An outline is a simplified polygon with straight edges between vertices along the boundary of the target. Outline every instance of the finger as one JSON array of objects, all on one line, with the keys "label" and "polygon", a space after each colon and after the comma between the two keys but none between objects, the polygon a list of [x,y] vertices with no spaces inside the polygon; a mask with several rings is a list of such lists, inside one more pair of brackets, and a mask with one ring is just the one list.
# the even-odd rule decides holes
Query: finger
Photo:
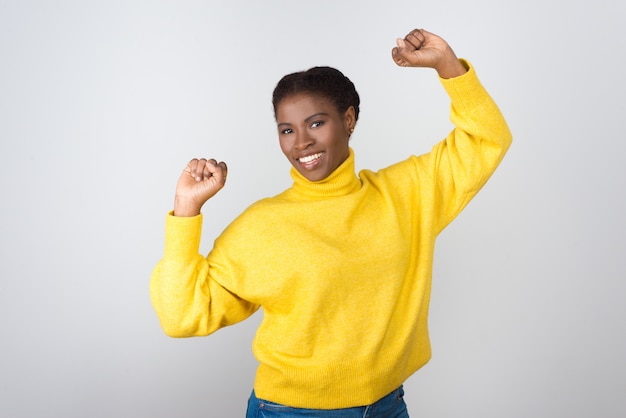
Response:
[{"label": "finger", "polygon": [[213,159],[207,162],[207,167],[210,171],[210,177],[213,177],[217,181],[223,183],[225,182],[227,174],[227,168],[226,164],[222,161],[218,163],[216,160]]},{"label": "finger", "polygon": [[197,162],[194,172],[194,178],[198,181],[202,181],[204,178],[206,169],[205,169],[207,161],[205,158],[201,158],[196,160]]},{"label": "finger", "polygon": [[185,167],[184,172],[191,174],[192,170],[193,170],[193,166],[194,162],[195,159],[193,159],[189,161]]},{"label": "finger", "polygon": [[407,66],[408,64],[399,54],[397,51],[393,51],[392,56],[393,59],[397,66]]},{"label": "finger", "polygon": [[225,183],[228,169],[226,163],[222,161],[218,162],[214,159],[209,159],[206,164],[204,176],[205,179],[212,178],[217,181],[223,184]]},{"label": "finger", "polygon": [[227,177],[228,170],[227,166],[225,162],[222,161],[218,163],[218,165],[221,169],[222,177],[222,181],[225,182]]},{"label": "finger", "polygon": [[421,29],[415,29],[409,33],[405,38],[405,41],[411,45],[415,50],[419,50],[421,48],[425,41],[425,36]]},{"label": "finger", "polygon": [[203,166],[203,179],[207,179],[213,176],[216,170],[217,164],[216,160],[214,159],[208,159]]},{"label": "finger", "polygon": [[197,181],[201,181],[203,178],[203,173],[204,167],[206,163],[206,159],[201,158],[199,159],[192,159],[189,163],[186,170],[188,171],[189,175]]},{"label": "finger", "polygon": [[194,173],[197,162],[197,159],[193,159],[189,161],[184,170],[184,172],[191,176],[195,178],[195,173]]}]

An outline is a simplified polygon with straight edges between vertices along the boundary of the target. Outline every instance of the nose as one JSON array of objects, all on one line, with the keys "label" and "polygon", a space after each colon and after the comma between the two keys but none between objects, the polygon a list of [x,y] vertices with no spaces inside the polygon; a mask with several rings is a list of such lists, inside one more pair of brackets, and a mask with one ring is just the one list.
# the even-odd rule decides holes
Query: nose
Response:
[{"label": "nose", "polygon": [[295,144],[295,148],[299,150],[303,150],[313,145],[315,142],[314,138],[305,130],[299,130],[296,134]]}]

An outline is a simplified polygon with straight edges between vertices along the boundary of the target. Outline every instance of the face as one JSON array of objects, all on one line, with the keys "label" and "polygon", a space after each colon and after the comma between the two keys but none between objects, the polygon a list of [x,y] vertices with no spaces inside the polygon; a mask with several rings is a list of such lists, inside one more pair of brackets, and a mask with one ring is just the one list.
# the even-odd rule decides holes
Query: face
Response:
[{"label": "face", "polygon": [[317,181],[325,179],[341,164],[349,157],[349,143],[350,132],[356,122],[353,106],[344,113],[340,113],[329,100],[310,94],[302,93],[284,98],[278,105],[276,111],[276,117],[281,150],[296,170],[310,181]]}]

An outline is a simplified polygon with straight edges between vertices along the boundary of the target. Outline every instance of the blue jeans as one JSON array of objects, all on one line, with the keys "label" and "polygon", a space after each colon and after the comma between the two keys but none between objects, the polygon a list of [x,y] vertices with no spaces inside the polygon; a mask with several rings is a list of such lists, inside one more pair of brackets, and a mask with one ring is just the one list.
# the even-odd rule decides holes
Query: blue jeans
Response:
[{"label": "blue jeans", "polygon": [[403,397],[404,393],[403,386],[400,387],[378,401],[370,405],[365,406],[326,410],[317,409],[295,408],[259,399],[258,399],[253,390],[249,400],[246,418],[279,418],[306,417],[313,418],[317,417],[324,418],[407,418],[409,417]]}]

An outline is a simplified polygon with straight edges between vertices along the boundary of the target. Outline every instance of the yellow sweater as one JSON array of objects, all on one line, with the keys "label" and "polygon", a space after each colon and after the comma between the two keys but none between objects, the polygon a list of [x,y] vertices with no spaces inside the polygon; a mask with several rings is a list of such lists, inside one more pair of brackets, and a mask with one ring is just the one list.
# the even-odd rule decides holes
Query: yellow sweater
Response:
[{"label": "yellow sweater", "polygon": [[441,81],[451,99],[451,119],[456,128],[428,154],[413,157],[377,172],[365,170],[355,175],[353,154],[326,180],[311,183],[292,168],[293,186],[277,196],[256,202],[227,227],[205,259],[199,252],[202,217],[186,218],[167,216],[165,251],[151,278],[151,299],[165,332],[172,337],[202,336],[243,320],[263,306],[264,316],[253,343],[253,351],[260,364],[254,386],[257,397],[296,407],[327,409],[370,404],[389,393],[428,361],[431,355],[427,324],[435,238],[479,190],[498,165],[511,142],[511,134],[501,114],[471,68],[464,76]]}]

